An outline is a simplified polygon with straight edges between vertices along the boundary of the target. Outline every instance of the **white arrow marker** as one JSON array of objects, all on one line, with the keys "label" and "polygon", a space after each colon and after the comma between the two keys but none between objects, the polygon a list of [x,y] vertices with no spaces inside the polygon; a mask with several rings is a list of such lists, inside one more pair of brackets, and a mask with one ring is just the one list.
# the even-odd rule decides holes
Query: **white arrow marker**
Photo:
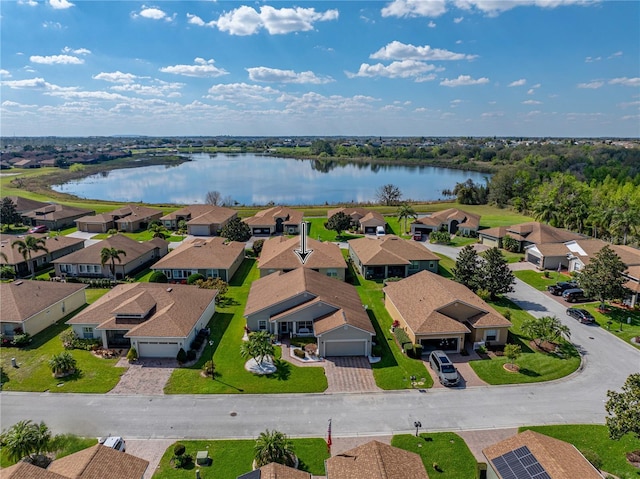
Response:
[{"label": "white arrow marker", "polygon": [[310,256],[313,251],[312,249],[307,249],[307,222],[300,222],[300,248],[295,250],[294,251],[303,265],[304,265],[306,261]]}]

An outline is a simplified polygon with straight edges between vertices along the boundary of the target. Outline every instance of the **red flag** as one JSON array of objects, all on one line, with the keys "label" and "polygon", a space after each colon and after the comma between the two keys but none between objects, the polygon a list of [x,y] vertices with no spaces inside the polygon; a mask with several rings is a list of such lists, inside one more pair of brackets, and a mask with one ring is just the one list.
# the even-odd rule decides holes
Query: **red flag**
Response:
[{"label": "red flag", "polygon": [[331,447],[332,443],[331,434],[331,419],[329,419],[328,429],[327,436],[327,445],[329,454],[331,454]]}]

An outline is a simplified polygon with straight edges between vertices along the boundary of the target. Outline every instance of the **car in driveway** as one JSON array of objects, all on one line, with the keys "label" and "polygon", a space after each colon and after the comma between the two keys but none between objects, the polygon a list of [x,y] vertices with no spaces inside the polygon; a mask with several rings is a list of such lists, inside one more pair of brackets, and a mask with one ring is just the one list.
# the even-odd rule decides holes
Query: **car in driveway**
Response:
[{"label": "car in driveway", "polygon": [[595,322],[595,319],[591,313],[584,309],[580,308],[569,308],[566,310],[566,314],[584,324],[591,324]]},{"label": "car in driveway", "polygon": [[126,452],[126,446],[125,442],[123,438],[119,436],[110,436],[110,435],[105,438],[100,438],[99,443],[105,446],[122,452]]},{"label": "car in driveway", "polygon": [[588,299],[585,295],[583,290],[579,288],[569,289],[565,290],[562,294],[563,299],[568,302],[572,303],[580,301],[585,301]]},{"label": "car in driveway", "polygon": [[28,233],[32,234],[35,233],[44,233],[48,232],[48,227],[45,225],[39,225],[33,227],[28,230]]},{"label": "car in driveway", "polygon": [[565,291],[569,289],[573,289],[578,288],[578,284],[572,281],[568,282],[559,282],[553,285],[549,285],[547,288],[548,292],[554,295],[559,296]]},{"label": "car in driveway", "polygon": [[432,369],[435,373],[440,383],[446,386],[455,386],[459,384],[460,376],[456,368],[446,354],[441,350],[431,351],[429,358],[429,362]]}]

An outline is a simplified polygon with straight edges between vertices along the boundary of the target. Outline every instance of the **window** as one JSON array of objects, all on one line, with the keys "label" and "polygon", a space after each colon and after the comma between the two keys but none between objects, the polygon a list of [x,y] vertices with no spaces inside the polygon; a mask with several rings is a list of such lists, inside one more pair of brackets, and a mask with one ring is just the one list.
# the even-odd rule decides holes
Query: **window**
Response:
[{"label": "window", "polygon": [[496,341],[497,339],[497,330],[493,329],[491,330],[486,330],[485,333],[485,341]]},{"label": "window", "polygon": [[308,333],[312,333],[313,331],[313,321],[298,321],[297,324],[297,331],[302,334]]},{"label": "window", "polygon": [[92,327],[83,327],[82,330],[84,339],[92,339],[94,338],[93,329]]},{"label": "window", "polygon": [[267,330],[267,321],[265,320],[259,320],[258,323],[258,329],[261,330]]},{"label": "window", "polygon": [[409,263],[411,263],[409,266],[409,271],[414,271],[419,269],[420,263],[419,261],[415,261],[413,260]]},{"label": "window", "polygon": [[172,277],[172,270],[162,270],[162,271],[168,279],[171,279]]},{"label": "window", "polygon": [[335,278],[339,275],[338,274],[337,269],[327,269],[326,274],[327,276]]},{"label": "window", "polygon": [[61,309],[62,313],[65,313],[65,303],[63,300],[61,304]]}]

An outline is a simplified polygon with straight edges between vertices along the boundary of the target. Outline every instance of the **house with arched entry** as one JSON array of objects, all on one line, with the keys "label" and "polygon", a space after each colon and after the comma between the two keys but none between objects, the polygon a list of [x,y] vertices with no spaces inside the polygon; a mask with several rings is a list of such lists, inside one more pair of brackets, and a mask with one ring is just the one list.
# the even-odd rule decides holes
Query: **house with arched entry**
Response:
[{"label": "house with arched entry", "polygon": [[286,207],[276,206],[274,207],[260,211],[253,216],[242,220],[250,227],[252,235],[271,235],[279,233],[290,234],[299,234],[300,223],[303,221],[303,212]]},{"label": "house with arched entry", "polygon": [[449,208],[418,219],[411,224],[411,235],[422,234],[428,235],[432,232],[442,231],[446,231],[452,234],[459,232],[463,235],[470,236],[477,234],[480,223],[480,216],[473,214],[454,208]]}]

